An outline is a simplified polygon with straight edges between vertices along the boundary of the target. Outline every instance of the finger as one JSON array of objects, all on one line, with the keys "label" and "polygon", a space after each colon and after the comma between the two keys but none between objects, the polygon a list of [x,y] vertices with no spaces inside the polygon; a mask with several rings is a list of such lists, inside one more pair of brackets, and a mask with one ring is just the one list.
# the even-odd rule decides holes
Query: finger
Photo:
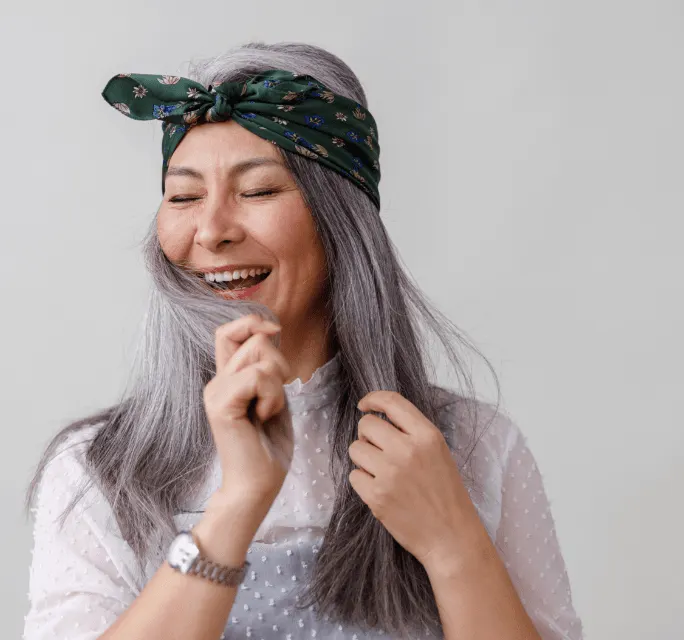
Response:
[{"label": "finger", "polygon": [[389,451],[398,446],[403,446],[406,433],[398,429],[392,424],[385,420],[372,414],[366,414],[358,421],[358,432],[359,440],[364,440],[370,443],[382,451]]},{"label": "finger", "polygon": [[[256,414],[260,421],[264,421],[284,408],[284,393],[283,386],[278,379],[275,363],[258,361],[242,369],[230,377],[217,376],[206,385],[205,405],[215,415],[231,421],[244,419],[247,415],[252,400],[256,398]],[[228,380],[230,385],[230,394],[225,393]],[[226,403],[226,397],[230,397],[230,403]]]},{"label": "finger", "polygon": [[277,366],[283,382],[290,376],[290,368],[283,354],[275,346],[268,335],[260,331],[247,339],[237,350],[233,355],[223,370],[227,373],[233,373],[238,371],[248,365],[260,361],[272,360]]},{"label": "finger", "polygon": [[[205,404],[208,412],[214,419],[210,420],[213,436],[219,449],[240,447],[245,460],[255,459],[266,451],[271,457],[279,462],[285,470],[289,469],[294,449],[294,437],[290,414],[283,411],[285,400],[282,386],[274,375],[273,365],[268,365],[264,371],[264,363],[255,363],[233,375],[229,381],[231,393],[230,401],[226,400],[226,378],[214,377],[205,388]],[[261,405],[258,409],[259,416],[248,416],[248,409],[255,399],[261,400]]]},{"label": "finger", "polygon": [[358,440],[352,443],[348,450],[349,455],[354,464],[361,468],[374,477],[376,477],[384,463],[381,450],[369,443]]},{"label": "finger", "polygon": [[252,365],[257,370],[256,379],[256,394],[258,398],[255,407],[255,415],[263,422],[274,416],[284,409],[285,405],[285,396],[283,386],[279,377],[279,371],[275,363],[268,361],[260,361]]},{"label": "finger", "polygon": [[216,329],[215,344],[216,372],[220,372],[226,365],[239,346],[258,331],[265,331],[272,334],[278,332],[274,329],[268,329],[269,326],[273,327],[274,325],[264,320],[259,316],[255,314],[250,314],[234,321],[221,325]]},{"label": "finger", "polygon": [[386,390],[378,390],[368,394],[361,399],[357,406],[362,412],[375,411],[384,413],[395,426],[406,433],[416,435],[423,431],[423,424],[426,420],[424,414],[412,403],[397,392]]},{"label": "finger", "polygon": [[370,501],[373,494],[374,478],[364,470],[360,468],[351,471],[348,477],[350,485],[367,505],[369,500]]}]

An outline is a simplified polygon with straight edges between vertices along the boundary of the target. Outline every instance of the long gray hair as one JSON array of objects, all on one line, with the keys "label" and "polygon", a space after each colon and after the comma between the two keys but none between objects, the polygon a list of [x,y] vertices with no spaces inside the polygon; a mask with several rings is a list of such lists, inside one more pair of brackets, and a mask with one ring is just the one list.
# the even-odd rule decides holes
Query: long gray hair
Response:
[{"label": "long gray hair", "polygon": [[[298,602],[302,608],[314,604],[321,616],[326,614],[336,621],[381,629],[405,637],[418,629],[440,631],[439,615],[426,571],[419,561],[395,541],[347,482],[353,466],[347,450],[357,436],[359,398],[380,388],[400,392],[440,429],[454,452],[454,425],[441,425],[438,420],[446,392],[466,417],[458,432],[473,436],[460,467],[465,484],[478,491],[467,463],[480,435],[476,434],[478,403],[470,374],[453,345],[465,345],[482,357],[498,383],[495,371],[484,357],[445,316],[436,310],[404,271],[375,205],[364,192],[345,178],[311,160],[279,149],[307,203],[324,247],[328,271],[330,334],[337,338],[341,360],[342,392],[332,412],[330,472],[336,491],[330,523],[314,564],[305,597]],[[169,261],[159,243],[154,220],[143,242],[144,259],[153,284],[141,339],[127,384],[117,404],[64,427],[47,446],[27,491],[26,508],[29,513],[44,469],[67,436],[89,425],[102,424],[87,447],[88,484],[77,493],[62,516],[62,521],[95,481],[112,507],[124,539],[129,543],[142,569],[158,539],[168,543],[177,532],[172,516],[184,507],[206,479],[215,450],[203,403],[203,388],[215,374],[214,333],[218,326],[249,312],[279,322],[267,307],[250,301],[228,301],[216,295],[190,270]],[[274,67],[312,75],[334,91],[367,106],[366,96],[354,72],[336,56],[318,47],[299,43],[248,43],[212,59],[191,63],[188,76],[206,86],[229,80],[240,80]],[[457,394],[429,383],[428,373],[435,374],[418,321],[422,320],[440,340],[463,389]]]}]

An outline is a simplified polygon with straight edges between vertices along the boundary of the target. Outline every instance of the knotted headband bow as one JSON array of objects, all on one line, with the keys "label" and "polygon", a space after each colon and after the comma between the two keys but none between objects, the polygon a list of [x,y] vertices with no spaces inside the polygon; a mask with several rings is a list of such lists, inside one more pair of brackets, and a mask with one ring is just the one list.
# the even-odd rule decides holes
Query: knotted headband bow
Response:
[{"label": "knotted headband bow", "polygon": [[232,118],[243,127],[278,146],[317,161],[350,179],[367,193],[379,208],[380,202],[378,187],[380,177],[378,139],[375,120],[369,112],[354,101],[330,91],[313,77],[280,70],[271,70],[259,74],[244,82],[225,82],[206,88],[198,82],[179,76],[140,74],[119,74],[110,79],[102,93],[103,98],[124,115],[137,120],[161,119],[163,132],[162,147],[163,162],[162,175],[162,194],[169,159],[187,131],[192,127],[203,122],[219,122]]}]

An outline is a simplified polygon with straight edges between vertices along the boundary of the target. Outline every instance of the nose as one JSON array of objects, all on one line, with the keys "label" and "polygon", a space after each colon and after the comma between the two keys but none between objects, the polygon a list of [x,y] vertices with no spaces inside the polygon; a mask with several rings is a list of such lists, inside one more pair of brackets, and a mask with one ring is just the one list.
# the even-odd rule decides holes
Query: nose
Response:
[{"label": "nose", "polygon": [[215,251],[224,241],[237,242],[243,240],[246,234],[235,213],[234,209],[224,197],[205,200],[205,205],[200,212],[195,214],[195,223],[196,227],[195,242],[208,251]]}]

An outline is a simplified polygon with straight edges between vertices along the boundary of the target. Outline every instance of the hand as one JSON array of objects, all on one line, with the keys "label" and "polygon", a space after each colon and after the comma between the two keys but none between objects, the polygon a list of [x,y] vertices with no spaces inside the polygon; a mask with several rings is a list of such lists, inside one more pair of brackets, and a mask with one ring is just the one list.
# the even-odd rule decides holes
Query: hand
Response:
[{"label": "hand", "polygon": [[271,341],[270,337],[279,331],[279,327],[252,314],[220,326],[216,331],[216,375],[204,388],[204,404],[220,460],[223,476],[220,497],[226,504],[240,504],[253,514],[255,531],[266,515],[281,488],[290,466],[294,444],[291,416],[287,406],[283,388],[284,381],[290,376],[290,368],[284,357]]},{"label": "hand", "polygon": [[371,414],[364,415],[358,422],[359,438],[349,446],[350,459],[360,468],[352,471],[348,477],[352,487],[399,544],[417,558],[428,570],[442,562],[458,563],[458,553],[469,554],[472,541],[479,540],[484,529],[442,433],[408,400],[396,392],[383,390],[368,393],[358,404],[359,410],[383,412],[391,422]]}]

